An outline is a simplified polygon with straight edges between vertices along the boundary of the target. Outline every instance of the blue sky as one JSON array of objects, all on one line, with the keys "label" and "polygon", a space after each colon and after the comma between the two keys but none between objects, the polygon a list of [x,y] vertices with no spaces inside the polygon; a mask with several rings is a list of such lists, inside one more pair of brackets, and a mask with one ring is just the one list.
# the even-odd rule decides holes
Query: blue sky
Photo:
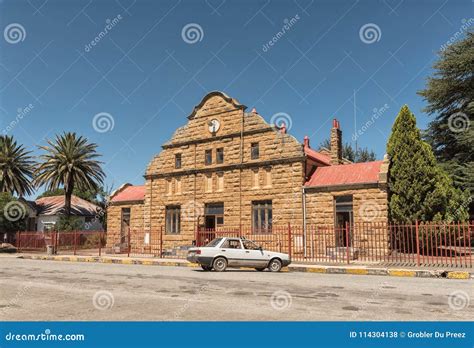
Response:
[{"label": "blue sky", "polygon": [[[250,108],[255,107],[267,121],[283,118],[292,123],[290,131],[300,141],[307,134],[314,148],[328,136],[332,117],[338,117],[346,141],[369,120],[373,121],[358,138],[358,145],[374,150],[381,159],[392,124],[401,106],[406,103],[416,115],[421,129],[431,120],[422,111],[425,102],[415,93],[423,88],[439,48],[474,18],[474,4],[471,0],[415,1],[400,0],[348,1],[277,0],[273,1],[229,0],[204,1],[98,0],[0,0],[0,22],[3,35],[0,39],[0,130],[11,135],[39,155],[36,146],[64,131],[75,131],[98,143],[107,176],[107,184],[116,187],[125,182],[142,183],[146,165],[177,128],[186,122],[186,117],[207,92],[220,89]],[[356,91],[357,127],[354,123],[353,90]],[[92,123],[95,117],[112,123]],[[374,115],[374,110],[387,109]]]}]

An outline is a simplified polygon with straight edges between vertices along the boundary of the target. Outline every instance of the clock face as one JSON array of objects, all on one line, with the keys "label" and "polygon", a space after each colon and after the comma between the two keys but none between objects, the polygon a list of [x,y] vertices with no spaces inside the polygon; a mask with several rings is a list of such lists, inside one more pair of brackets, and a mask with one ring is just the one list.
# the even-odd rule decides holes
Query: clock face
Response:
[{"label": "clock face", "polygon": [[212,120],[208,122],[209,132],[214,133],[215,133],[219,130],[220,126],[220,122],[216,119],[212,119]]}]

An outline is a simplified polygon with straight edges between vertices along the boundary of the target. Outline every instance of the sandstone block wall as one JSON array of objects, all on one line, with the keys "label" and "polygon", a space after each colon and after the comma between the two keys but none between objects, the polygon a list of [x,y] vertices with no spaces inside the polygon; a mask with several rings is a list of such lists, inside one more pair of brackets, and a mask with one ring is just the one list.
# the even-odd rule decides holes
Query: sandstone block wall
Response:
[{"label": "sandstone block wall", "polygon": [[[383,255],[388,252],[388,232],[386,225],[388,222],[388,200],[386,188],[381,187],[346,190],[337,190],[325,192],[308,191],[306,195],[307,225],[311,226],[314,230],[319,230],[322,236],[317,238],[326,245],[320,249],[326,252],[328,248],[334,248],[336,245],[336,238],[333,227],[335,223],[335,196],[341,196],[352,195],[353,199],[353,214],[354,224],[352,235],[353,247],[359,250],[360,257],[366,257],[376,255]],[[344,235],[344,230],[338,232]]]}]

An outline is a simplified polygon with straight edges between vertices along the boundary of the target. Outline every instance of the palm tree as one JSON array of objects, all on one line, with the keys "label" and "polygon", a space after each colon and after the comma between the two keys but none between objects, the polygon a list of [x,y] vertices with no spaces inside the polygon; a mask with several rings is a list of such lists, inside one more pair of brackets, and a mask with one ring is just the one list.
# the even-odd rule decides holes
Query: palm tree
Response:
[{"label": "palm tree", "polygon": [[24,149],[23,145],[18,145],[12,136],[2,135],[0,138],[0,192],[7,192],[13,195],[15,193],[20,196],[33,193],[32,176],[33,178],[34,164],[33,157],[28,154],[32,153]]},{"label": "palm tree", "polygon": [[40,146],[39,148],[47,152],[40,156],[42,162],[36,172],[35,184],[39,186],[45,185],[47,190],[57,189],[63,186],[65,193],[65,214],[68,218],[71,213],[71,199],[74,188],[97,191],[103,183],[105,175],[100,166],[101,162],[94,160],[101,155],[96,152],[97,144],[93,143],[88,143],[87,139],[74,133],[69,132],[61,135],[57,135],[55,141],[47,140],[48,146]]}]

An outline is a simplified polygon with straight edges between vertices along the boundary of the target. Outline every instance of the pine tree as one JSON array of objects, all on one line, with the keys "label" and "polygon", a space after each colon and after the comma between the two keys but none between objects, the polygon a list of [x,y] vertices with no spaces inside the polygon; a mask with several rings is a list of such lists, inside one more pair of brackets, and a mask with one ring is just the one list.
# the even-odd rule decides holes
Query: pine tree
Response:
[{"label": "pine tree", "polygon": [[438,165],[432,150],[430,146],[422,140],[420,131],[416,126],[416,118],[405,104],[401,109],[392,128],[392,132],[387,145],[387,152],[391,161],[390,165],[388,186],[389,192],[389,211],[390,219],[395,222],[412,222],[416,220],[425,221],[457,221],[467,219],[468,195],[460,190],[454,187],[450,178]]},{"label": "pine tree", "polygon": [[426,111],[433,117],[433,121],[429,124],[425,137],[433,149],[436,157],[442,166],[449,174],[457,187],[470,191],[471,214],[474,214],[474,32],[470,31],[466,33],[465,37],[442,50],[439,54],[439,58],[434,65],[434,74],[428,79],[426,88],[418,93],[427,101]]},{"label": "pine tree", "polygon": [[[376,161],[376,155],[374,151],[367,148],[359,148],[356,152],[353,148],[351,144],[347,142],[343,144],[342,153],[342,157],[352,162],[356,163],[365,162]],[[330,139],[326,139],[320,143],[319,149],[324,148],[330,150]]]}]

